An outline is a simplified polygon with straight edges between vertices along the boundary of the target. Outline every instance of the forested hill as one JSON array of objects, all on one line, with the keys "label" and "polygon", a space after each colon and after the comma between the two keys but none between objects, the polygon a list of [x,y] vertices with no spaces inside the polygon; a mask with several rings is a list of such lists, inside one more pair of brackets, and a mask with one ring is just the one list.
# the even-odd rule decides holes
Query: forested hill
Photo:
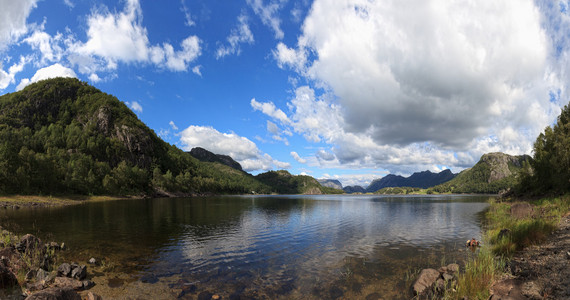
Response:
[{"label": "forested hill", "polygon": [[261,182],[253,176],[217,162],[202,162],[183,151],[163,141],[134,114],[127,106],[116,98],[76,79],[66,78],[55,78],[31,84],[21,91],[0,96],[0,194],[98,194],[121,195],[182,195],[212,193],[271,193],[281,189]]},{"label": "forested hill", "polygon": [[398,175],[389,174],[384,177],[375,180],[366,188],[366,192],[372,193],[387,187],[407,187],[428,188],[448,181],[454,178],[457,174],[453,174],[448,168],[438,173],[433,173],[429,171],[417,172],[408,177],[405,177]]},{"label": "forested hill", "polygon": [[430,189],[432,191],[443,193],[445,192],[458,193],[495,193],[512,188],[520,181],[521,174],[528,173],[531,168],[531,157],[527,155],[513,156],[502,153],[489,153],[483,155],[476,165],[459,173],[454,179]]}]

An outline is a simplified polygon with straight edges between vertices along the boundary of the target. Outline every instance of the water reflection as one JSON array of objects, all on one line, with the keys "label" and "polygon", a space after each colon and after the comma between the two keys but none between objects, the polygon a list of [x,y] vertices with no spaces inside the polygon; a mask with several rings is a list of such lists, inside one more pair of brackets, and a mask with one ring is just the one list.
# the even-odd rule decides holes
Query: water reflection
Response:
[{"label": "water reflection", "polygon": [[72,255],[108,257],[118,260],[125,272],[136,271],[139,275],[150,274],[169,284],[182,278],[188,282],[200,282],[200,288],[220,290],[229,295],[238,289],[241,294],[274,298],[281,296],[291,298],[334,298],[339,295],[356,297],[375,292],[394,296],[406,290],[401,284],[403,273],[412,265],[421,266],[440,263],[442,255],[450,262],[464,259],[463,243],[468,237],[480,238],[480,225],[477,214],[487,208],[486,197],[460,196],[411,196],[389,197],[355,196],[263,196],[172,199],[149,199],[92,203],[71,207],[2,212],[4,219],[20,232],[39,232],[40,236],[50,233],[55,240],[64,241],[76,250]]}]

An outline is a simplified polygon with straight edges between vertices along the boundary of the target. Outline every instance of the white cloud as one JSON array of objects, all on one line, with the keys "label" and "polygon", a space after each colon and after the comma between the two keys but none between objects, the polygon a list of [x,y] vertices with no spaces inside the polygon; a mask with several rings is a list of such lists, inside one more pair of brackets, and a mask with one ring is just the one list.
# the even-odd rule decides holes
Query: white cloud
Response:
[{"label": "white cloud", "polygon": [[147,30],[142,24],[142,10],[138,0],[128,0],[123,12],[111,13],[105,8],[95,11],[87,19],[87,34],[88,40],[84,43],[69,39],[67,43],[70,50],[70,61],[78,66],[81,73],[91,73],[98,70],[115,70],[118,62],[129,63],[153,63],[159,67],[168,69],[172,71],[186,71],[191,63],[201,54],[201,40],[196,36],[189,36],[180,43],[180,50],[175,50],[171,44],[167,43],[160,45],[151,45],[148,37]]},{"label": "white cloud", "polygon": [[178,130],[179,128],[175,125],[176,124],[172,121],[169,122],[170,127],[174,130]]},{"label": "white cloud", "polygon": [[50,66],[37,70],[33,77],[30,79],[25,78],[21,80],[20,84],[16,88],[17,91],[22,90],[26,86],[32,83],[42,80],[59,77],[67,77],[76,78],[77,76],[75,72],[72,69],[65,67],[58,63],[57,63]]},{"label": "white cloud", "polygon": [[269,116],[270,116],[284,123],[288,123],[289,121],[286,115],[281,109],[277,109],[275,105],[272,102],[264,103],[257,102],[254,97],[250,102],[250,105],[255,109],[253,110],[258,110]]},{"label": "white cloud", "polygon": [[247,0],[248,5],[252,8],[255,14],[262,20],[263,24],[270,27],[274,31],[275,39],[283,39],[285,33],[280,29],[281,20],[278,15],[281,8],[282,1],[271,0],[268,4],[264,4],[262,0]]},{"label": "white cloud", "polygon": [[198,66],[194,66],[192,69],[192,72],[195,74],[200,76],[200,77],[202,76],[201,69],[202,66],[200,65],[196,65]]},{"label": "white cloud", "polygon": [[24,66],[28,63],[29,59],[26,57],[21,56],[19,62],[14,64],[9,68],[7,72],[2,69],[2,65],[0,63],[0,90],[2,90],[9,86],[11,84],[15,83],[15,75],[23,70]]},{"label": "white cloud", "polygon": [[37,0],[20,0],[16,1],[10,0],[0,0],[0,51],[4,50],[11,44],[28,31],[28,27],[26,21],[32,9],[36,7]]},{"label": "white cloud", "polygon": [[75,5],[71,0],[63,0],[64,4],[70,8],[71,9],[72,9],[76,6]]},{"label": "white cloud", "polygon": [[290,155],[298,162],[302,164],[306,164],[307,162],[307,160],[302,158],[297,152],[293,151],[289,153],[291,154]]},{"label": "white cloud", "polygon": [[39,50],[42,56],[40,61],[40,65],[44,65],[49,62],[56,62],[61,60],[63,53],[63,49],[60,47],[58,42],[62,39],[62,35],[58,34],[54,37],[41,30],[36,30],[29,36],[22,41],[30,45],[33,50]]},{"label": "white cloud", "polygon": [[261,170],[270,170],[276,168],[289,168],[290,164],[276,160],[267,154],[260,151],[255,143],[248,139],[240,136],[234,133],[222,133],[211,127],[195,126],[189,126],[180,133],[180,140],[184,150],[188,151],[195,147],[201,147],[217,154],[224,154],[230,156],[241,164],[244,170],[248,171]]},{"label": "white cloud", "polygon": [[184,14],[185,18],[185,25],[189,27],[191,27],[195,25],[195,23],[193,19],[187,6],[186,5],[185,0],[181,0],[181,10]]},{"label": "white cloud", "polygon": [[254,43],[254,37],[249,27],[248,23],[248,19],[246,15],[242,14],[238,18],[239,25],[236,28],[232,29],[231,34],[227,37],[227,41],[230,45],[223,45],[218,48],[216,52],[216,58],[218,59],[228,55],[235,54],[239,56],[241,52],[241,48],[240,45],[246,43],[250,45]]},{"label": "white cloud", "polygon": [[95,73],[93,73],[89,75],[89,80],[94,83],[100,82],[101,80],[101,78]]},{"label": "white cloud", "polygon": [[566,99],[570,78],[570,39],[566,36],[570,26],[569,12],[561,12],[560,5],[547,1],[519,1],[467,1],[451,2],[443,0],[394,2],[355,0],[351,1],[315,0],[303,24],[301,33],[293,49],[280,42],[272,53],[279,67],[292,69],[309,82],[309,86],[297,88],[295,95],[288,104],[290,114],[276,118],[274,112],[280,110],[272,103],[251,102],[252,107],[281,122],[310,141],[328,143],[334,159],[319,151],[307,158],[308,164],[326,167],[384,168],[403,173],[449,166],[455,171],[474,164],[485,151],[502,151],[513,154],[530,153],[533,141],[541,130],[559,115],[560,99]]},{"label": "white cloud", "polygon": [[142,113],[143,111],[143,109],[139,102],[134,101],[130,101],[132,102],[127,102],[127,104],[133,111],[137,113]]}]

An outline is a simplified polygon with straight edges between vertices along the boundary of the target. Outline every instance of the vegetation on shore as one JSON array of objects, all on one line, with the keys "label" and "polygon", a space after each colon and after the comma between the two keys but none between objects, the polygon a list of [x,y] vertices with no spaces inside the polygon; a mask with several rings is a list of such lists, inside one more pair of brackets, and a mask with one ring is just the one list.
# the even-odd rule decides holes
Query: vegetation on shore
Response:
[{"label": "vegetation on shore", "polygon": [[[267,194],[285,191],[298,192],[297,186],[285,187],[268,185],[252,175],[218,162],[203,162],[176,147],[165,142],[152,130],[145,125],[125,104],[116,98],[74,78],[54,78],[31,84],[21,91],[0,96],[0,195],[22,194],[27,195],[101,195],[132,196],[155,195],[179,196],[209,194],[245,194],[254,193]],[[321,193],[327,192],[318,185],[316,189]]]},{"label": "vegetation on shore", "polygon": [[[487,299],[489,295],[489,289],[495,280],[503,274],[505,263],[512,255],[528,246],[540,244],[557,228],[561,218],[568,214],[570,210],[570,140],[570,106],[566,105],[554,126],[546,128],[544,133],[540,134],[534,145],[534,158],[524,162],[525,166],[518,177],[512,192],[508,198],[501,198],[497,201],[492,201],[486,216],[484,243],[476,258],[466,264],[465,272],[460,275],[457,288],[446,292],[445,299],[461,299],[465,297],[472,299]],[[530,196],[533,200],[522,200]]]}]

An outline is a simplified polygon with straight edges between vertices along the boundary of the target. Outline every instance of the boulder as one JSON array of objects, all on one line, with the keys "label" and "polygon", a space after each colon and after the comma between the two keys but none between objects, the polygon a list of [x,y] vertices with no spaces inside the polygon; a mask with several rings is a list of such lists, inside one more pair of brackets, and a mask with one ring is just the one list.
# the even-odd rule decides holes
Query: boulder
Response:
[{"label": "boulder", "polygon": [[10,269],[5,266],[1,264],[0,265],[0,289],[3,289],[11,287],[18,285],[18,282],[16,277],[10,270]]},{"label": "boulder", "polygon": [[71,274],[72,269],[70,264],[66,263],[62,263],[58,268],[57,270],[58,276],[69,277]]},{"label": "boulder", "polygon": [[86,299],[89,300],[101,300],[104,299],[100,296],[94,293],[90,292],[89,292]]},{"label": "boulder", "polygon": [[94,258],[90,258],[88,262],[90,264],[97,264],[97,260]]},{"label": "boulder", "polygon": [[21,253],[30,251],[35,249],[42,245],[41,240],[33,235],[29,234],[26,234],[21,238],[19,243],[16,245],[16,249]]},{"label": "boulder", "polygon": [[433,269],[423,269],[420,273],[418,277],[412,286],[412,290],[415,296],[420,295],[430,290],[440,276],[440,274],[437,270]]},{"label": "boulder", "polygon": [[455,264],[450,264],[446,267],[447,271],[447,273],[451,274],[451,275],[455,274],[459,272],[459,265],[454,263]]},{"label": "boulder", "polygon": [[76,292],[72,289],[69,289],[53,287],[38,292],[31,295],[25,298],[25,300],[81,300],[81,296]]},{"label": "boulder", "polygon": [[87,274],[87,269],[85,265],[77,265],[73,264],[72,263],[71,268],[72,266],[71,277],[76,279],[81,280],[85,279],[85,278]]},{"label": "boulder", "polygon": [[83,286],[83,282],[80,281],[72,278],[64,277],[56,277],[54,282],[54,286],[62,288],[77,290],[82,290],[84,285]]}]

